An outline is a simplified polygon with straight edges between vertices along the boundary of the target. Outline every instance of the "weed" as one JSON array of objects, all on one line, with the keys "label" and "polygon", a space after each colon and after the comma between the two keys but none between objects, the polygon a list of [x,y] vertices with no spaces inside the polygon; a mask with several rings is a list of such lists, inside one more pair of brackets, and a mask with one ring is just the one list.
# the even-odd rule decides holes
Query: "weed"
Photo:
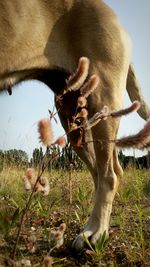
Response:
[{"label": "weed", "polygon": [[121,191],[120,190],[118,194],[120,199],[122,203],[126,203],[127,202],[132,198],[132,194],[133,194],[132,188],[127,188],[129,187],[125,188],[123,188],[125,189]]},{"label": "weed", "polygon": [[[74,258],[72,258],[69,246],[73,237],[79,232],[79,227],[82,228],[84,221],[87,219],[91,195],[93,191],[91,182],[88,177],[89,175],[87,171],[78,173],[73,170],[72,177],[72,204],[70,207],[70,212],[68,215],[68,208],[69,198],[64,196],[65,191],[61,190],[67,188],[67,180],[68,172],[53,171],[45,174],[50,178],[50,184],[51,190],[49,195],[45,197],[43,195],[35,194],[29,211],[24,221],[19,247],[22,254],[21,258],[26,256],[26,250],[23,250],[24,244],[24,235],[36,234],[37,242],[37,251],[32,254],[28,251],[29,259],[36,264],[42,261],[43,253],[47,254],[49,250],[49,245],[48,240],[50,231],[57,228],[63,221],[67,221],[67,216],[70,216],[70,223],[64,236],[65,242],[62,251],[55,249],[52,253],[55,263],[58,260],[58,266],[74,266]],[[149,205],[149,198],[143,193],[143,189],[148,182],[149,178],[148,171],[140,171],[130,169],[125,172],[124,182],[121,185],[114,204],[112,218],[109,241],[105,243],[101,242],[91,248],[87,245],[89,250],[92,250],[92,260],[87,254],[87,264],[90,266],[106,266],[111,262],[111,266],[121,266],[124,261],[124,266],[134,266],[141,262],[141,266],[149,266],[149,232],[148,228],[150,223],[148,209],[145,217],[144,212],[144,207]],[[13,244],[9,244],[10,240],[14,240],[16,230],[18,226],[18,218],[14,216],[14,223],[12,224],[13,215],[19,207],[20,213],[16,216],[20,217],[21,211],[24,207],[29,192],[23,192],[22,186],[20,178],[23,174],[22,170],[9,169],[0,173],[0,180],[5,179],[5,183],[1,188],[1,196],[0,201],[1,207],[0,218],[0,225],[2,224],[0,231],[1,245],[1,254],[8,256]],[[133,192],[130,197],[126,196],[127,187]],[[11,188],[9,196],[6,190],[7,184]],[[7,237],[4,243],[2,238],[5,234]],[[68,258],[64,262],[59,260],[64,259],[64,256]],[[9,224],[4,223],[7,216]],[[17,195],[16,188],[21,193]],[[75,211],[77,211],[79,218],[75,215]],[[80,206],[79,210],[76,205]],[[80,189],[76,189],[79,185]],[[85,266],[83,262],[81,266]]]},{"label": "weed", "polygon": [[143,188],[143,192],[144,196],[145,196],[149,197],[150,195],[150,179],[144,184]]},{"label": "weed", "polygon": [[91,196],[91,191],[88,191],[88,192],[84,189],[79,186],[79,188],[77,190],[76,196],[78,203],[76,205],[75,214],[78,221],[82,224],[84,224],[87,219],[90,207],[90,203],[91,199],[90,194]]},{"label": "weed", "polygon": [[[100,263],[104,252],[106,248],[108,241],[106,237],[106,232],[104,232],[100,239],[95,243],[93,244],[90,243],[88,238],[84,235],[83,238],[84,236],[84,241],[87,246],[91,251],[92,253],[93,263]],[[89,252],[87,248],[86,253],[90,253]]]},{"label": "weed", "polygon": [[6,208],[2,210],[1,209],[0,216],[0,231],[2,231],[5,237],[5,239],[7,239],[12,228],[13,226],[14,228],[17,224],[19,216],[19,208],[15,209],[15,211],[14,211],[11,209],[7,207],[8,208]]}]

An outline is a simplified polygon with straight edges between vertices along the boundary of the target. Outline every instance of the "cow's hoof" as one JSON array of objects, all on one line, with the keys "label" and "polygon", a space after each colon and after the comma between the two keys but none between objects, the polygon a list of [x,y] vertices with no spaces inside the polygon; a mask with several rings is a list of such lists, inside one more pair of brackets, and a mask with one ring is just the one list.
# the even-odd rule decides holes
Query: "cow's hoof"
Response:
[{"label": "cow's hoof", "polygon": [[93,232],[88,230],[89,231],[85,231],[81,233],[80,233],[74,241],[72,246],[73,246],[74,249],[78,252],[82,250],[83,249],[87,239],[89,239],[93,234]]},{"label": "cow's hoof", "polygon": [[76,252],[80,252],[84,247],[84,240],[82,236],[80,235],[78,235],[76,239],[74,241],[72,245],[73,249],[75,249]]},{"label": "cow's hoof", "polygon": [[91,231],[86,231],[81,233],[80,233],[74,241],[72,245],[73,249],[74,249],[78,252],[82,250],[87,242],[87,238],[89,243],[90,242],[91,244],[95,244],[97,242],[102,238],[103,240],[104,241],[108,239],[109,237],[109,236],[108,232],[104,231],[102,235],[101,232],[97,231],[98,232],[94,233]]},{"label": "cow's hoof", "polygon": [[101,240],[103,240],[104,243],[109,237],[109,235],[108,231],[105,230],[103,233],[99,232],[99,231],[92,235],[91,239],[90,240],[91,243],[94,244],[100,241]]}]

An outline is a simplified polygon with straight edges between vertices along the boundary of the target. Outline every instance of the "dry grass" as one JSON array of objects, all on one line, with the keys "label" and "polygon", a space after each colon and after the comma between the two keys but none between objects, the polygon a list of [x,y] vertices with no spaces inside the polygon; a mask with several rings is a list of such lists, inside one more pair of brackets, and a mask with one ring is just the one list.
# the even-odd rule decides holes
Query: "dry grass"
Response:
[{"label": "dry grass", "polygon": [[[105,243],[101,242],[90,249],[88,245],[81,253],[77,255],[72,251],[71,246],[72,241],[82,228],[88,217],[92,206],[93,191],[93,187],[89,173],[72,171],[72,172],[55,171],[45,174],[49,177],[50,187],[50,193],[47,197],[39,193],[35,193],[30,209],[27,214],[23,224],[19,245],[17,252],[17,260],[21,267],[21,259],[30,260],[33,266],[43,266],[43,258],[49,251],[52,245],[50,241],[50,231],[57,229],[62,222],[66,223],[67,227],[64,238],[64,244],[59,248],[54,249],[51,254],[55,266],[149,266],[150,258],[150,247],[149,243],[150,237],[150,207],[149,203],[150,191],[150,171],[137,170],[130,168],[125,173],[124,178],[121,183],[119,191],[116,196],[111,219],[110,236],[109,240]],[[0,174],[0,266],[4,266],[4,259],[8,257],[13,248],[20,217],[26,203],[29,193],[24,191],[21,178],[24,172],[23,170],[13,169],[5,169]],[[34,249],[32,249],[32,243],[29,237],[34,237]]]}]

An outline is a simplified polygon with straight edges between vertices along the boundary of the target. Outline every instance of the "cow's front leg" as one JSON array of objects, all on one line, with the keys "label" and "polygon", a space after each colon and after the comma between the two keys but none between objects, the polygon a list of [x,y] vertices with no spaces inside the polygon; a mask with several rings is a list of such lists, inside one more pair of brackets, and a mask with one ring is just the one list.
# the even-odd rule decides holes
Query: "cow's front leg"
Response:
[{"label": "cow's front leg", "polygon": [[[78,136],[78,132],[76,131],[71,132],[68,136],[70,140],[76,151],[81,158],[87,165],[92,175],[94,181],[95,187],[95,201],[93,210],[89,219],[83,230],[75,240],[73,245],[76,250],[80,250],[84,247],[85,239],[86,238],[95,243],[103,235],[104,231],[108,237],[108,231],[111,211],[112,207],[112,203],[117,189],[118,182],[117,178],[119,171],[120,173],[119,165],[115,157],[117,157],[116,153],[114,153],[114,145],[110,144],[108,140],[114,139],[115,137],[118,126],[117,120],[113,121],[111,118],[105,121],[101,121],[89,131],[85,133],[84,137],[83,146],[77,146],[76,142],[80,136]],[[64,102],[64,106],[67,107],[66,109],[57,107],[61,122],[65,130],[68,132],[68,118],[72,118],[73,115],[71,113],[72,109]],[[72,94],[68,94],[66,102],[72,104],[71,100],[73,99]]]},{"label": "cow's front leg", "polygon": [[[94,207],[91,215],[89,219],[82,232],[78,235],[73,244],[76,250],[80,250],[84,247],[85,238],[89,238],[90,242],[94,243],[98,241],[105,232],[107,238],[108,236],[108,232],[113,200],[118,186],[118,180],[116,174],[114,170],[114,154],[113,152],[114,148],[112,144],[108,143],[103,144],[99,142],[95,142],[95,141],[99,139],[106,140],[108,139],[107,128],[107,122],[101,128],[99,124],[93,130],[93,134],[94,142],[95,146],[96,164],[98,172],[97,186],[96,190]],[[104,134],[103,136],[102,132],[104,128]]]},{"label": "cow's front leg", "polygon": [[[101,80],[100,86],[96,89],[98,76],[92,76],[87,83],[83,86],[81,91],[72,89],[75,86],[79,87],[83,85],[83,81],[81,77],[85,79],[85,75],[80,75],[80,69],[82,60],[81,61],[75,75],[71,76],[67,83],[67,89],[64,90],[60,98],[56,96],[56,104],[62,124],[68,135],[70,141],[78,154],[86,163],[92,175],[95,186],[95,202],[93,210],[88,222],[81,233],[75,240],[73,245],[78,251],[84,246],[85,238],[89,238],[91,242],[96,242],[105,232],[108,236],[108,230],[112,205],[118,183],[116,174],[119,169],[117,161],[115,163],[115,167],[113,162],[114,150],[114,145],[110,144],[109,141],[115,139],[118,126],[118,120],[113,121],[110,117],[107,121],[99,121],[99,123],[87,132],[86,128],[82,122],[81,118],[83,118],[80,113],[81,106],[77,110],[79,97],[84,95],[83,91],[88,99],[88,109],[89,119],[97,112],[100,112],[105,104],[111,107],[112,103],[114,103],[113,108],[114,110],[118,108],[118,101],[114,101],[119,98],[112,94],[114,88],[107,90],[107,97],[109,98],[104,101],[104,95],[106,89]],[[78,83],[74,83],[77,79]],[[90,92],[90,96],[86,95]],[[95,90],[93,92],[93,85]]]},{"label": "cow's front leg", "polygon": [[[108,170],[110,171],[104,173],[103,177],[101,176],[98,177],[98,186],[96,192],[94,208],[88,222],[84,228],[84,229],[79,235],[76,239],[73,244],[76,250],[80,250],[84,247],[85,238],[90,238],[90,242],[93,243],[97,242],[101,237],[104,233],[106,233],[106,237],[108,237],[108,231],[109,227],[110,215],[111,213],[113,200],[116,192],[118,181],[117,183],[117,178],[115,174],[112,170]],[[112,167],[108,166],[106,167],[110,168]]]}]

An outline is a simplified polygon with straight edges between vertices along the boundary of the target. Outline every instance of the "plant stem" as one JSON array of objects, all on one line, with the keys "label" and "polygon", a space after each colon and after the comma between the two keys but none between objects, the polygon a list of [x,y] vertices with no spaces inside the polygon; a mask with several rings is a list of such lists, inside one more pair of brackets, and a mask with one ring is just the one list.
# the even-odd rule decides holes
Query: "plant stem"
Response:
[{"label": "plant stem", "polygon": [[34,185],[31,193],[29,197],[25,207],[22,214],[19,227],[17,233],[16,241],[14,247],[11,258],[14,260],[16,255],[17,248],[20,236],[20,234],[22,227],[25,216],[29,208],[32,201],[32,198],[35,191],[36,186],[40,179],[47,166],[48,162],[47,161],[47,165],[46,163],[45,165],[46,153],[45,151],[45,155],[44,155],[41,163],[39,169],[38,173],[37,178]]}]

